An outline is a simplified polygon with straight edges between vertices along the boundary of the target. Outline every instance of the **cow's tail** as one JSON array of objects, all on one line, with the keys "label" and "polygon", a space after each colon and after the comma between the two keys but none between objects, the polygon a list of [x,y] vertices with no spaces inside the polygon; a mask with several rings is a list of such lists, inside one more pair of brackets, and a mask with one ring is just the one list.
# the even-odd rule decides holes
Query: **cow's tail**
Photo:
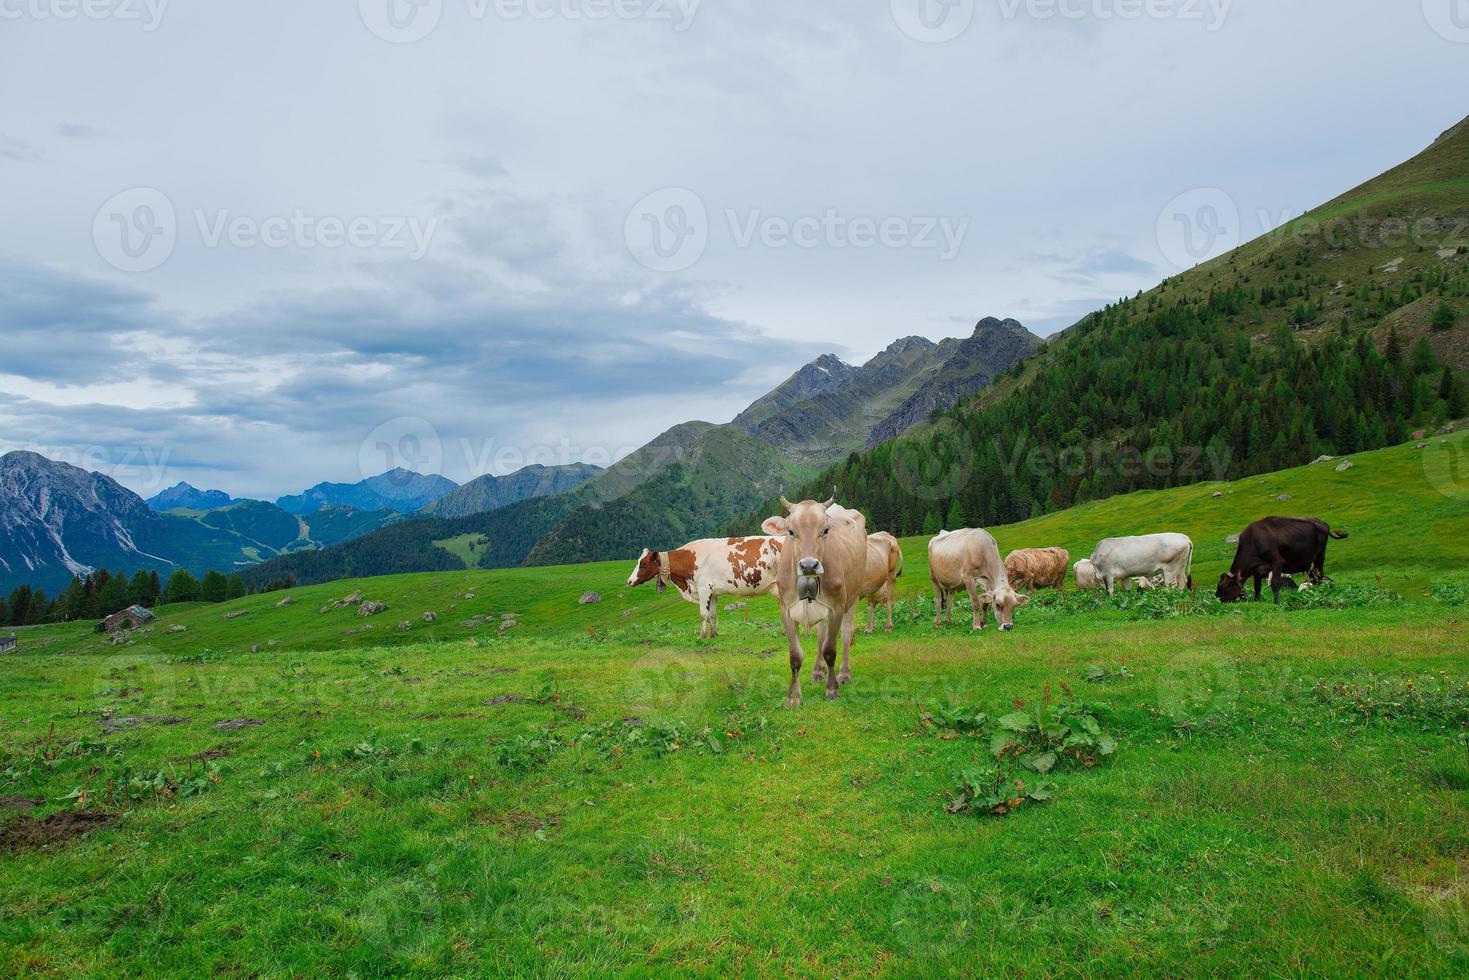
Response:
[{"label": "cow's tail", "polygon": [[1191,540],[1187,552],[1185,575],[1185,584],[1186,590],[1191,592],[1196,591],[1196,585],[1192,576],[1192,564],[1194,552],[1194,546]]},{"label": "cow's tail", "polygon": [[1330,537],[1336,540],[1344,540],[1350,537],[1348,533],[1339,529],[1330,529],[1329,531]]},{"label": "cow's tail", "polygon": [[896,553],[896,568],[894,576],[895,578],[903,576],[905,562],[901,547],[895,549]]}]

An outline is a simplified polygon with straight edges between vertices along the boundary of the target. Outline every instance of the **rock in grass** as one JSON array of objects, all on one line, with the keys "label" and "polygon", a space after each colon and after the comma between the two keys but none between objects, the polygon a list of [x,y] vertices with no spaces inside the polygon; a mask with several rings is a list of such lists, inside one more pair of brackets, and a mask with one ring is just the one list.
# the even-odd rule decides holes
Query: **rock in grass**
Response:
[{"label": "rock in grass", "polygon": [[276,603],[276,608],[284,608],[293,605],[295,601],[294,598],[288,595]]},{"label": "rock in grass", "polygon": [[389,608],[386,604],[374,601],[362,601],[358,608],[358,616],[365,617],[376,615],[385,611]]},{"label": "rock in grass", "polygon": [[181,624],[172,624],[167,631],[170,634],[186,632],[189,628]]},{"label": "rock in grass", "polygon": [[1276,499],[1277,501],[1282,502],[1289,502],[1294,499],[1292,495],[1286,494],[1280,494]]},{"label": "rock in grass", "polygon": [[411,630],[412,626],[411,621],[404,620],[399,623],[396,629],[401,633],[405,633]]},{"label": "rock in grass", "polygon": [[237,610],[226,614],[225,613],[224,620],[234,620],[249,614],[249,610]]},{"label": "rock in grass", "polygon": [[425,623],[432,623],[437,621],[437,615],[433,612],[423,612],[422,618]]},{"label": "rock in grass", "polygon": [[594,605],[601,602],[602,598],[599,593],[592,591],[588,591],[582,595],[578,602],[581,605]]},{"label": "rock in grass", "polygon": [[1336,472],[1341,473],[1353,469],[1355,464],[1349,460],[1345,460],[1336,467]]}]

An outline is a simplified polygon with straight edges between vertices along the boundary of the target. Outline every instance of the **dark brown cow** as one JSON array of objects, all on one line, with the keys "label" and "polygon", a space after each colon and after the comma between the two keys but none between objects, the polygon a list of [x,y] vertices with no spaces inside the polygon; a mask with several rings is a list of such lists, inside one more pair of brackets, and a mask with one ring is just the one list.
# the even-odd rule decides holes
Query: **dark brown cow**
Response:
[{"label": "dark brown cow", "polygon": [[1311,585],[1319,585],[1325,578],[1324,568],[1328,541],[1347,539],[1347,533],[1332,528],[1321,519],[1300,517],[1269,517],[1253,523],[1242,533],[1231,570],[1221,577],[1215,592],[1221,602],[1232,603],[1244,599],[1246,579],[1254,578],[1255,601],[1262,599],[1262,581],[1269,575],[1275,603],[1279,604],[1281,591],[1289,574],[1306,573]]}]

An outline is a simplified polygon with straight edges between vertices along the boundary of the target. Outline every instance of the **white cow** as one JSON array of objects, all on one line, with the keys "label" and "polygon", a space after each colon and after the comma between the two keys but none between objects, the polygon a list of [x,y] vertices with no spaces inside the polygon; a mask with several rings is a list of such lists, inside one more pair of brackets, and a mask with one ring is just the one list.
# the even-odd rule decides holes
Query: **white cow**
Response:
[{"label": "white cow", "polygon": [[1183,590],[1192,588],[1191,567],[1194,545],[1188,536],[1176,532],[1141,536],[1106,539],[1098,544],[1091,557],[1077,562],[1074,571],[1078,589],[1091,589],[1102,583],[1110,594],[1115,594],[1117,584],[1134,577],[1151,577],[1161,574],[1163,588]]}]

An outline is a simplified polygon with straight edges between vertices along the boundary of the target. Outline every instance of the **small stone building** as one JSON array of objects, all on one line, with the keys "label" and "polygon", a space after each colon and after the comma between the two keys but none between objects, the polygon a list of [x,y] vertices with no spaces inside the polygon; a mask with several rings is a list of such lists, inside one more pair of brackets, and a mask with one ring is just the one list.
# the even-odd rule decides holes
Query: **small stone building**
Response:
[{"label": "small stone building", "polygon": [[152,622],[157,617],[149,610],[136,604],[111,615],[102,621],[96,628],[96,632],[112,633],[125,628],[134,628]]},{"label": "small stone building", "polygon": [[17,638],[14,634],[7,636],[0,636],[0,654],[9,653],[15,651],[17,647]]}]

